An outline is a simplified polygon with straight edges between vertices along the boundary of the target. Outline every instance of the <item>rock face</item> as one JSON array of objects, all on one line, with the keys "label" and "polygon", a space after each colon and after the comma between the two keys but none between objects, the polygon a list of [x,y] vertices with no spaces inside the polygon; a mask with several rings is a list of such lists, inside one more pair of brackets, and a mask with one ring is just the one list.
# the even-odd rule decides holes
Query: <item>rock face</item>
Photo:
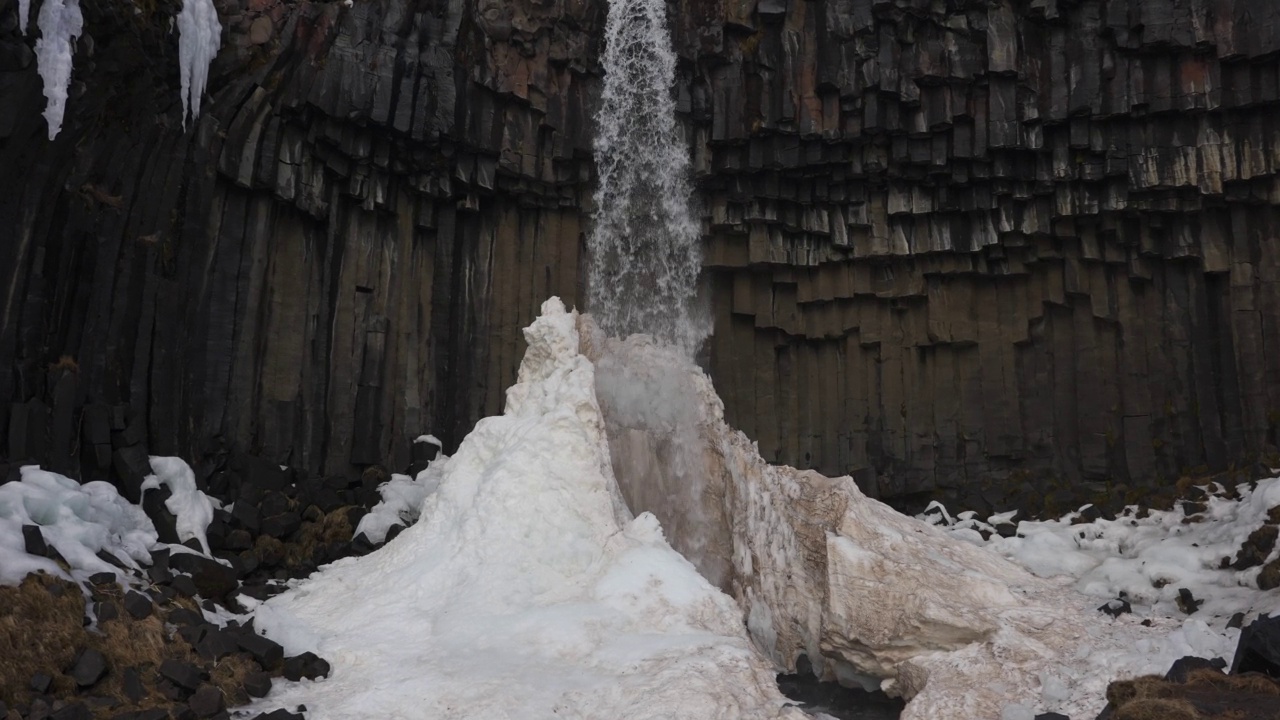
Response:
[{"label": "rock face", "polygon": [[[1085,481],[1143,483],[1198,468],[1217,471],[1275,449],[1280,413],[1280,328],[1276,108],[1280,95],[1280,7],[1269,0],[673,0],[669,7],[681,64],[678,94],[705,218],[706,273],[716,324],[709,362],[730,422],[758,441],[765,459],[854,476],[872,494],[983,492],[983,483],[1039,478],[1035,492]],[[0,0],[0,308],[0,462],[33,460],[84,479],[145,473],[147,453],[187,457],[202,479],[248,455],[314,475],[410,464],[413,438],[430,431],[452,447],[479,417],[498,412],[524,348],[518,332],[549,294],[581,299],[582,234],[590,216],[592,117],[599,90],[603,0],[380,0],[325,3],[229,0],[217,4],[225,32],[200,119],[184,134],[179,117],[176,37],[166,31],[178,4],[113,0],[87,7],[67,116],[56,142],[45,141],[39,80],[16,24],[16,1]]]}]

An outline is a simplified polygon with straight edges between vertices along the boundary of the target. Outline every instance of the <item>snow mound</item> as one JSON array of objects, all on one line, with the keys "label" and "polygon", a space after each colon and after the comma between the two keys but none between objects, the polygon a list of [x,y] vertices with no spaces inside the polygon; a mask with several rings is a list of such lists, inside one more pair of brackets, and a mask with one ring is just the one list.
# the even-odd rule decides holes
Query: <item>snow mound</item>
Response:
[{"label": "snow mound", "polygon": [[69,576],[52,560],[27,554],[22,529],[24,525],[38,525],[44,538],[69,564],[72,578],[81,580],[95,573],[109,571],[125,577],[116,566],[98,557],[99,551],[109,553],[127,567],[138,568],[140,562],[150,562],[149,549],[157,542],[157,534],[150,520],[140,508],[127,502],[110,483],[92,482],[81,485],[76,481],[34,466],[22,467],[21,480],[0,485],[0,584],[15,585],[27,574],[40,571],[65,578]]},{"label": "snow mound", "polygon": [[[37,40],[35,50],[39,75],[41,76],[46,103],[44,114],[47,122],[49,139],[53,140],[60,131],[72,75],[74,42],[83,30],[83,18],[77,0],[45,0],[39,12],[38,21],[41,37]],[[26,7],[25,3],[20,9],[20,20],[25,30]]]},{"label": "snow mound", "polygon": [[255,624],[292,654],[312,649],[333,663],[332,678],[317,684],[291,684],[275,689],[263,708],[305,703],[310,718],[466,718],[803,718],[777,691],[772,667],[751,647],[738,608],[667,544],[653,515],[629,516],[614,481],[591,363],[579,353],[576,317],[553,297],[525,333],[529,346],[502,416],[481,420],[452,457],[437,462],[439,482],[422,503],[420,520],[383,549],[364,558],[339,561],[258,608]]},{"label": "snow mound", "polygon": [[163,485],[169,488],[171,495],[165,502],[166,508],[176,517],[176,528],[180,542],[195,538],[206,555],[210,554],[206,533],[208,527],[213,518],[213,505],[211,499],[197,488],[193,472],[188,464],[180,458],[152,456],[149,461],[154,474],[145,477],[141,487],[144,493],[148,490],[156,489]]},{"label": "snow mound", "polygon": [[1105,685],[1116,676],[1160,672],[1181,655],[1220,655],[1226,639],[1198,620],[1157,619],[1149,629],[1129,615],[1113,622],[1096,612],[1097,601],[1072,591],[1067,578],[1044,579],[994,552],[971,545],[863,495],[852,480],[765,464],[753,443],[723,422],[723,406],[707,376],[683,356],[638,334],[623,341],[604,337],[585,316],[582,325],[583,351],[598,367],[596,388],[607,427],[615,475],[633,510],[655,512],[674,544],[738,601],[754,641],[780,667],[792,670],[803,653],[824,678],[853,682],[879,681],[884,689],[907,699],[903,720],[995,720],[1013,705],[1091,718],[1105,704]]}]

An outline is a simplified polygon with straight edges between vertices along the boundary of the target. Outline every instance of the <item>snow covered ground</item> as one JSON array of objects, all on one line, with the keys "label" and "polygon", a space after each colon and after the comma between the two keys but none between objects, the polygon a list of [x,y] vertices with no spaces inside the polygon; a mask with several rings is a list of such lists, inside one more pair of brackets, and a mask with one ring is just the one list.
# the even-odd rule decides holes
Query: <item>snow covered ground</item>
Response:
[{"label": "snow covered ground", "polygon": [[[130,582],[129,575],[120,570],[150,564],[150,551],[168,546],[159,542],[154,524],[141,507],[127,502],[112,484],[99,481],[81,484],[72,479],[32,466],[22,467],[20,480],[0,485],[0,584],[14,585],[31,572],[42,571],[60,577],[82,580],[98,572],[115,572],[122,582]],[[154,474],[144,479],[144,491],[166,484],[173,493],[165,506],[174,514],[181,539],[195,538],[207,552],[205,532],[212,516],[212,500],[196,488],[191,468],[179,458],[151,457]],[[67,562],[69,572],[48,558],[29,554],[23,532],[24,525],[37,527],[44,541]],[[114,557],[114,564],[99,556],[100,552]]]},{"label": "snow covered ground", "polygon": [[[1256,590],[1258,569],[1217,569],[1280,501],[1280,480],[1264,480],[1237,501],[1210,497],[1201,522],[1185,523],[1181,510],[1074,525],[1071,518],[1018,525],[1019,537],[1004,538],[970,515],[944,521],[906,517],[861,494],[850,480],[766,465],[748,438],[728,427],[709,379],[687,361],[642,338],[609,340],[553,298],[526,334],[529,348],[503,415],[481,421],[452,457],[440,457],[414,479],[396,475],[380,489],[384,501],[359,527],[373,538],[398,523],[411,525],[377,553],[335,562],[256,608],[255,625],[294,655],[310,649],[333,664],[329,679],[278,684],[253,710],[307,705],[309,717],[592,718],[800,718],[774,685],[774,673],[805,655],[827,677],[878,684],[909,699],[903,718],[1025,720],[1044,710],[1093,718],[1113,678],[1163,671],[1181,656],[1230,657],[1239,632],[1225,627],[1231,614],[1280,611],[1280,596]],[[104,483],[78,483],[34,468],[23,468],[21,481],[0,485],[0,582],[13,583],[35,569],[64,575],[57,564],[25,553],[22,527],[34,524],[68,562],[74,578],[113,568],[96,554],[105,550],[127,566],[144,562],[157,537],[149,518]],[[202,542],[211,507],[180,460],[155,458],[149,487],[168,486],[181,533]],[[634,484],[697,480],[679,499],[633,517],[623,495],[641,507],[651,501]],[[1095,608],[1123,593],[1136,612],[1111,619]],[[1179,587],[1207,602],[1191,617],[1175,607]],[[663,528],[669,521],[675,542],[694,562],[673,550]],[[696,571],[695,563],[715,576],[714,585]]]},{"label": "snow covered ground", "polygon": [[[1240,486],[1238,499],[1230,499],[1215,491],[1207,497],[1205,511],[1189,518],[1180,507],[1170,511],[1149,510],[1146,517],[1137,517],[1136,508],[1115,519],[1079,522],[1079,510],[1056,520],[1016,522],[1018,537],[1001,537],[992,522],[983,522],[969,512],[955,518],[935,512],[923,516],[928,522],[941,524],[954,537],[992,550],[1018,562],[1040,577],[1071,577],[1073,590],[1096,600],[1098,605],[1119,597],[1129,601],[1137,617],[1172,618],[1186,617],[1178,605],[1179,590],[1185,588],[1204,603],[1191,617],[1211,627],[1216,638],[1211,654],[1230,658],[1239,632],[1225,627],[1235,613],[1243,613],[1246,623],[1259,615],[1280,613],[1280,593],[1258,589],[1258,577],[1263,565],[1241,570],[1223,566],[1223,558],[1233,560],[1248,536],[1268,521],[1268,510],[1280,505],[1280,477],[1259,481],[1255,487]],[[996,521],[1013,522],[1010,513],[994,516]],[[1280,557],[1280,548],[1275,548],[1263,562]]]}]

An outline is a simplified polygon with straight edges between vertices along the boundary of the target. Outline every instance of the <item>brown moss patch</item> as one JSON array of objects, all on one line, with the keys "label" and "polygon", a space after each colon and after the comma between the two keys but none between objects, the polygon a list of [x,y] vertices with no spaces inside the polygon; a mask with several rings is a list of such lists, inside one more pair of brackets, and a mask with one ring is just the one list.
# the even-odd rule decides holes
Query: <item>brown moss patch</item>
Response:
[{"label": "brown moss patch", "polygon": [[250,699],[244,689],[244,680],[247,675],[263,670],[256,661],[243,654],[234,654],[225,657],[221,660],[216,662],[210,672],[210,682],[221,690],[228,706],[241,705],[247,703]]},{"label": "brown moss patch", "polygon": [[68,581],[40,573],[27,576],[17,587],[0,587],[0,649],[0,696],[12,703],[25,704],[33,697],[29,684],[34,674],[43,673],[54,679],[53,692],[70,690],[71,681],[62,675],[85,645],[86,635],[83,625],[84,599],[79,587]]},{"label": "brown moss patch", "polygon": [[310,522],[304,521],[300,530],[293,542],[288,543],[285,547],[285,562],[288,567],[295,568],[311,561],[317,554],[317,550],[323,546],[350,541],[355,533],[348,516],[349,507],[342,507],[321,516],[318,521]]},{"label": "brown moss patch", "polygon": [[1107,688],[1107,699],[1114,711],[1113,720],[1153,720],[1157,718],[1172,720],[1252,720],[1280,718],[1280,684],[1264,675],[1254,673],[1228,675],[1210,667],[1189,671],[1185,684],[1167,681],[1158,676],[1147,676],[1114,682]]},{"label": "brown moss patch", "polygon": [[1235,675],[1228,675],[1216,670],[1201,668],[1188,673],[1186,686],[1198,689],[1211,688],[1217,690],[1238,693],[1248,693],[1260,695],[1280,695],[1280,684],[1268,677],[1258,673],[1247,673]]},{"label": "brown moss patch", "polygon": [[260,563],[265,566],[277,566],[285,559],[286,555],[284,543],[278,539],[267,535],[260,535],[255,542],[253,552],[257,557]]},{"label": "brown moss patch", "polygon": [[1158,698],[1152,697],[1132,700],[1117,710],[1113,716],[1115,720],[1198,720],[1201,716],[1194,706],[1184,700],[1168,698]]}]

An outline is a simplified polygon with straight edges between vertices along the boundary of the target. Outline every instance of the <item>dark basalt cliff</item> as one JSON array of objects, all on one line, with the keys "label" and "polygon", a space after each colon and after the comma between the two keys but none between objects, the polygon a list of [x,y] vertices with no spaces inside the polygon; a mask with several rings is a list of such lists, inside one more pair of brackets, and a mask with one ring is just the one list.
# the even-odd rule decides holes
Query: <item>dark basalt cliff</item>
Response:
[{"label": "dark basalt cliff", "polygon": [[[716,324],[709,364],[732,421],[776,461],[854,476],[882,495],[1003,493],[1029,478],[1035,490],[1141,483],[1238,466],[1274,452],[1280,418],[1280,121],[1280,5],[1270,0],[675,0],[669,5],[681,64],[680,105],[693,154],[705,223],[706,271]],[[56,141],[47,142],[40,82],[16,22],[16,0],[0,0],[0,402],[0,456],[90,478],[139,473],[148,453],[188,457],[202,477],[250,456],[315,475],[411,464],[414,436],[431,431],[454,444],[479,417],[498,411],[523,349],[518,331],[548,294],[580,300],[584,231],[591,213],[593,111],[599,89],[604,0],[362,0],[326,3],[227,0],[217,5],[225,30],[200,120],[182,130],[173,1],[88,0],[67,119]]]}]

